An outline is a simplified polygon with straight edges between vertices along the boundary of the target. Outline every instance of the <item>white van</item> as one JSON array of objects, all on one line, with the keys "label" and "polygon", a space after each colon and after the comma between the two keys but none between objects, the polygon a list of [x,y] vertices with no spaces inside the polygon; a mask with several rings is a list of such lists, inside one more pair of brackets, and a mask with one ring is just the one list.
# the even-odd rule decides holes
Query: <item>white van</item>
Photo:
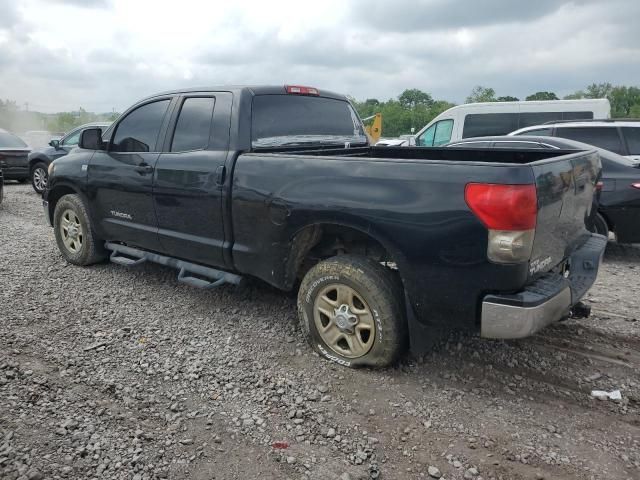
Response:
[{"label": "white van", "polygon": [[530,101],[473,103],[456,106],[449,109],[439,115],[426,126],[416,134],[416,146],[438,146],[465,138],[474,137],[505,135],[521,128],[558,120],[610,119],[610,105],[608,99],[581,99],[574,100]]}]

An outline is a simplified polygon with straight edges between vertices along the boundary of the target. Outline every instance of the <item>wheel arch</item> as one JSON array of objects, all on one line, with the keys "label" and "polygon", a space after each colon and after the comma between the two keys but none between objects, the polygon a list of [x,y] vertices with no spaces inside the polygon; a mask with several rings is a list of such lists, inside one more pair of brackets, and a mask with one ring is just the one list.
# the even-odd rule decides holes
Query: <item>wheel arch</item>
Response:
[{"label": "wheel arch", "polygon": [[358,254],[383,262],[389,263],[399,271],[402,277],[402,267],[405,263],[404,256],[392,241],[376,230],[369,226],[363,226],[356,222],[326,220],[308,224],[297,229],[291,238],[291,247],[285,273],[285,284],[288,289],[292,288],[295,281],[303,276],[311,264],[341,253]]},{"label": "wheel arch", "polygon": [[71,194],[75,194],[79,195],[86,204],[86,198],[82,192],[75,187],[71,185],[66,183],[56,184],[53,188],[48,191],[47,195],[48,209],[48,213],[50,224],[53,225],[53,218],[56,206],[59,201],[63,196]]},{"label": "wheel arch", "polygon": [[41,162],[46,164],[47,166],[51,163],[49,159],[46,156],[42,155],[37,155],[29,159],[29,169],[30,175],[33,168],[36,164]]}]

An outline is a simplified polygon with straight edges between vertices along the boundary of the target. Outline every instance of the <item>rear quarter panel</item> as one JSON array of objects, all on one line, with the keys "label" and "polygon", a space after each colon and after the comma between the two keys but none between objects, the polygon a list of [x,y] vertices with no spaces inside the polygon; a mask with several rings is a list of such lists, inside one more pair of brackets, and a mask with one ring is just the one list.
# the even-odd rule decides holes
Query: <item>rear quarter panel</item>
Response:
[{"label": "rear quarter panel", "polygon": [[414,309],[423,323],[473,323],[481,296],[486,292],[519,290],[527,281],[527,265],[497,266],[486,259],[487,231],[467,207],[464,198],[464,187],[469,182],[483,182],[524,184],[534,182],[530,166],[455,162],[387,160],[383,159],[246,154],[239,157],[234,170],[232,191],[233,261],[238,271],[258,277],[279,288],[292,288],[285,271],[294,236],[305,227],[316,224],[334,224],[350,226],[368,234],[384,245],[397,264]]}]

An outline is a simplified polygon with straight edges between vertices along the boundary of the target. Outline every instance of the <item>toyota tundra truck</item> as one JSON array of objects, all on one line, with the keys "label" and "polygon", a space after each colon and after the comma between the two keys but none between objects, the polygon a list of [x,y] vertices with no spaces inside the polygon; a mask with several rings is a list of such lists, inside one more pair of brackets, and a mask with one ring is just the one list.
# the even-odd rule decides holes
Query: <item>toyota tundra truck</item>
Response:
[{"label": "toyota tundra truck", "polygon": [[150,261],[178,269],[178,281],[197,287],[212,288],[253,277],[287,292],[297,288],[297,305],[302,332],[319,355],[347,367],[389,365],[408,348],[423,353],[440,331],[466,327],[478,329],[483,337],[509,339],[529,336],[551,323],[586,311],[580,301],[595,280],[607,239],[586,229],[602,165],[595,151],[372,147],[357,114],[345,96],[305,86],[259,86],[181,90],[154,95],[135,104],[107,129],[95,128],[83,131],[79,148],[51,163],[43,207],[62,256],[72,264],[86,266],[106,260],[129,267]]}]

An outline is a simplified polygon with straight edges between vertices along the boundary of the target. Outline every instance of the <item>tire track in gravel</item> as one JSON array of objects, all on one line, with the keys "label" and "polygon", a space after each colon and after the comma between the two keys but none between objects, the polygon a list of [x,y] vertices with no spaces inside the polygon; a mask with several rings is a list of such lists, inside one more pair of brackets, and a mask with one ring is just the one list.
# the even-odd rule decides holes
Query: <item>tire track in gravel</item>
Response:
[{"label": "tire track in gravel", "polygon": [[[357,479],[374,457],[386,480],[425,478],[427,465],[437,465],[449,480],[461,480],[468,466],[477,466],[483,478],[531,480],[540,472],[547,478],[632,479],[640,469],[640,435],[637,424],[628,421],[638,411],[630,405],[625,416],[617,404],[591,401],[580,379],[599,370],[611,383],[626,376],[640,385],[639,374],[624,366],[557,349],[564,337],[579,351],[581,341],[609,354],[607,344],[623,345],[637,352],[637,329],[627,321],[624,337],[616,328],[622,323],[604,322],[596,328],[579,324],[552,328],[535,342],[494,342],[461,336],[459,352],[454,340],[419,363],[407,357],[396,369],[351,371],[330,364],[311,353],[297,328],[294,298],[255,283],[242,290],[225,289],[205,293],[178,284],[173,270],[150,265],[135,270],[107,264],[84,269],[65,265],[56,249],[51,229],[45,226],[37,198],[21,186],[10,189],[9,215],[0,209],[0,250],[21,235],[29,242],[17,247],[13,256],[23,265],[19,275],[16,269],[6,268],[11,284],[0,296],[10,309],[8,322],[0,326],[0,333],[10,333],[13,344],[51,367],[76,372],[55,385],[58,390],[81,385],[84,393],[95,390],[124,411],[108,428],[133,441],[136,427],[129,423],[128,411],[144,414],[158,433],[148,446],[172,461],[169,478],[291,478],[334,479],[347,470]],[[626,277],[611,275],[616,265],[606,264],[594,293],[606,297],[606,289],[635,273],[625,270]],[[373,457],[356,467],[350,458],[360,446],[373,449]],[[268,447],[273,439],[288,439],[292,445],[282,456]],[[33,437],[51,433],[49,426],[22,426]],[[328,385],[327,400],[321,402],[315,386]],[[60,406],[65,416],[73,411],[73,398],[67,397],[70,406]],[[336,437],[326,437],[327,427],[336,427]],[[618,312],[616,304],[601,303],[601,307]],[[103,342],[108,345],[84,352],[84,348]],[[256,417],[266,424],[245,426]],[[52,451],[52,459],[59,462],[64,457]],[[296,463],[285,462],[288,455],[296,456]],[[221,436],[222,444],[211,441],[215,434]],[[63,291],[72,298],[65,306]]]}]

